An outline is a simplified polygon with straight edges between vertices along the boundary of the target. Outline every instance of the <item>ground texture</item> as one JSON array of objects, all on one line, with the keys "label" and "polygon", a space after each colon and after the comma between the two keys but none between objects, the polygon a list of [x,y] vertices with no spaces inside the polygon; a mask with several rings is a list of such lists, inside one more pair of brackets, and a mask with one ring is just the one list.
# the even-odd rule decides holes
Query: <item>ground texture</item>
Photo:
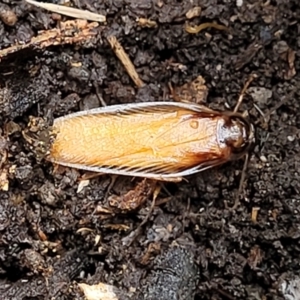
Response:
[{"label": "ground texture", "polygon": [[[119,1],[73,0],[73,6],[107,15],[107,24],[96,27],[94,36],[79,43],[54,45],[40,48],[33,47],[7,54],[0,62],[0,147],[1,151],[0,232],[0,299],[85,299],[77,283],[113,285],[118,299],[263,299],[296,299],[297,288],[300,265],[300,180],[299,130],[300,126],[299,82],[300,60],[300,7],[297,0],[257,1],[235,1],[223,0],[183,1],[167,0]],[[40,158],[30,145],[30,139],[34,139],[34,130],[26,131],[30,122],[34,128],[36,120],[47,120],[76,111],[101,106],[99,99],[103,99],[107,105],[122,103],[171,100],[168,83],[175,87],[191,82],[200,75],[205,79],[208,90],[206,105],[219,110],[232,109],[244,84],[253,72],[258,76],[248,90],[241,110],[247,110],[257,129],[257,143],[251,154],[239,205],[231,211],[236,196],[243,166],[243,160],[232,162],[206,172],[192,176],[182,183],[167,183],[157,198],[157,203],[147,222],[140,226],[150,210],[152,197],[149,192],[139,208],[128,211],[109,205],[118,203],[118,198],[137,186],[142,179],[119,177],[110,190],[111,176],[106,175],[91,179],[85,188],[79,180],[85,173],[77,170],[65,169],[55,170],[52,164]],[[60,22],[68,19],[19,1],[1,1],[0,6],[0,49],[6,49],[20,42],[27,43],[41,31],[59,28]],[[140,88],[135,85],[106,40],[109,35],[116,36],[133,63],[144,85]],[[213,21],[229,29],[208,28],[194,34],[186,32],[185,25],[197,25]],[[137,21],[139,17],[157,22],[143,28]],[[189,20],[191,8],[199,6],[202,12]]]}]

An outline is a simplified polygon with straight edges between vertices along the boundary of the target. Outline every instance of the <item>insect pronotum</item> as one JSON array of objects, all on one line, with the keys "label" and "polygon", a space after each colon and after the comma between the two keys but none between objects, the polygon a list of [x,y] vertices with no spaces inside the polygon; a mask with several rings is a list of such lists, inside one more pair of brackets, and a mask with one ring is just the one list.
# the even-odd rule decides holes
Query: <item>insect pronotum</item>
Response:
[{"label": "insect pronotum", "polygon": [[237,112],[220,112],[212,110],[202,105],[172,102],[152,102],[148,103],[138,103],[109,106],[75,113],[55,119],[53,126],[55,137],[53,141],[48,159],[52,162],[66,166],[96,172],[149,178],[170,181],[180,181],[182,177],[190,175],[238,158],[247,153],[249,148],[254,143],[254,127],[243,115]]}]

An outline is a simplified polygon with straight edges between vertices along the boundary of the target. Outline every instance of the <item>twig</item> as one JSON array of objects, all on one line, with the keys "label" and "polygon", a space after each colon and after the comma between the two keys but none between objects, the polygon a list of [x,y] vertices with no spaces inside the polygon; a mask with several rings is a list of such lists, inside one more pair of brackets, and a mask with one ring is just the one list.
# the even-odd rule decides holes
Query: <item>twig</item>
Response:
[{"label": "twig", "polygon": [[110,44],[112,49],[115,53],[117,57],[118,57],[125,68],[128,74],[134,82],[136,86],[140,88],[144,85],[143,81],[139,78],[139,76],[136,71],[134,66],[130,59],[124,50],[124,49],[115,36],[110,36],[106,38]]},{"label": "twig", "polygon": [[97,34],[97,33],[94,29],[100,25],[96,22],[89,23],[85,20],[74,20],[70,21],[62,22],[60,28],[56,28],[39,32],[38,36],[32,38],[28,43],[22,44],[16,44],[12,46],[5,49],[0,50],[0,59],[12,53],[31,47],[42,49],[53,45],[70,44],[78,43],[89,39]]}]

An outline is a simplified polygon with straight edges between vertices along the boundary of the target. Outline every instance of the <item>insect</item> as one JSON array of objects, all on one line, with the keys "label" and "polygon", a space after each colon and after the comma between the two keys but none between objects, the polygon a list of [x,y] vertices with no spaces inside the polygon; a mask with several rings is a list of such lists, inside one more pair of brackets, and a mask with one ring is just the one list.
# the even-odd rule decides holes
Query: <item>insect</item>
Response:
[{"label": "insect", "polygon": [[54,120],[53,131],[55,136],[52,143],[48,159],[54,163],[66,166],[95,172],[148,178],[165,181],[179,181],[184,177],[210,168],[241,157],[247,153],[254,141],[254,127],[243,115],[237,112],[218,112],[201,105],[191,103],[163,102],[150,102],[115,105],[74,113]]}]

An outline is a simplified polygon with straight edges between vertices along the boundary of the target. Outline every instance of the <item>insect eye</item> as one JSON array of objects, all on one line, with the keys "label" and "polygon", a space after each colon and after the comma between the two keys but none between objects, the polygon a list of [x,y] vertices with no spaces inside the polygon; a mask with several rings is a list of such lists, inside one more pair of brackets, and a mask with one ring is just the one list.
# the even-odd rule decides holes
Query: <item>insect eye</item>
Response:
[{"label": "insect eye", "polygon": [[246,143],[243,137],[241,136],[236,138],[230,139],[227,141],[227,144],[238,151],[242,148],[243,148],[243,147]]}]

